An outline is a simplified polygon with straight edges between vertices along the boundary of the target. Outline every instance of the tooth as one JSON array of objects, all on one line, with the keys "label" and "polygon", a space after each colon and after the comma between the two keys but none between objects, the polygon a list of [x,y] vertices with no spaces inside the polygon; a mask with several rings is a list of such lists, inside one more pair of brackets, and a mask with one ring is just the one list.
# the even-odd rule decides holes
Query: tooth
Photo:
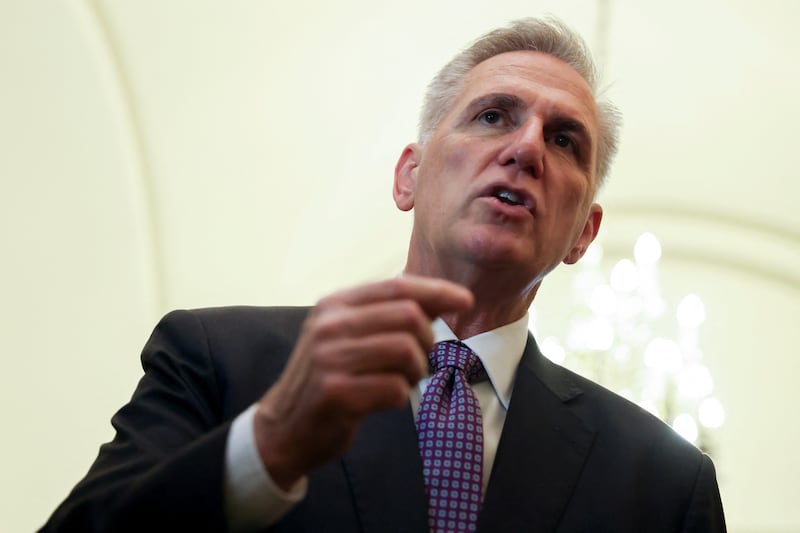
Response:
[{"label": "tooth", "polygon": [[498,195],[499,198],[504,199],[512,203],[516,204],[520,203],[519,199],[516,194],[513,193],[509,191],[501,191]]}]

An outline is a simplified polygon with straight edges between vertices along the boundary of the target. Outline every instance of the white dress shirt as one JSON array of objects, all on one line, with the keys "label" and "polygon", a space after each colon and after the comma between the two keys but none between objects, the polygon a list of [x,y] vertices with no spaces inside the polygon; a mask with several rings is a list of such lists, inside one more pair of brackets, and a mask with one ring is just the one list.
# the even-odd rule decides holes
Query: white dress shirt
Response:
[{"label": "white dress shirt", "polygon": [[[282,491],[271,479],[261,460],[256,447],[253,420],[257,406],[253,405],[235,419],[228,436],[225,461],[225,506],[231,531],[238,532],[258,530],[276,522],[297,503],[305,497],[307,486],[307,477],[302,478],[287,492]],[[462,340],[481,360],[489,379],[472,386],[480,405],[483,419],[484,445],[483,489],[486,490],[500,437],[511,397],[516,369],[527,341],[528,314],[518,320],[496,329]],[[436,319],[432,324],[435,342],[459,340],[442,319]],[[430,379],[425,377],[410,393],[410,402],[416,417],[421,398]]]},{"label": "white dress shirt", "polygon": [[[496,329],[462,340],[480,359],[490,380],[471,385],[480,405],[483,423],[484,460],[483,465],[483,488],[485,493],[510,400],[517,366],[521,358],[527,340],[528,326],[528,314],[521,319]],[[436,343],[451,340],[459,340],[443,320],[437,319],[433,322],[434,338]],[[410,400],[413,411],[416,417],[421,399],[427,387],[430,378],[425,378],[411,391]]]}]

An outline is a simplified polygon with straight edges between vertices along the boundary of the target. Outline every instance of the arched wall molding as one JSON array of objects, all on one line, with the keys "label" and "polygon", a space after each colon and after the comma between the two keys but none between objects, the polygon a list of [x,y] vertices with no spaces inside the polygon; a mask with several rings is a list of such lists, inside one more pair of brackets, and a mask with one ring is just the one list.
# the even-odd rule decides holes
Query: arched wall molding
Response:
[{"label": "arched wall molding", "polygon": [[666,205],[654,203],[611,203],[609,209],[615,213],[628,217],[680,219],[684,221],[692,221],[723,226],[732,231],[738,231],[754,232],[786,241],[786,244],[800,248],[800,231],[792,227],[783,226],[761,219],[746,215],[738,214],[734,217],[728,213],[712,209],[681,206]]},{"label": "arched wall molding", "polygon": [[664,259],[713,265],[740,272],[760,280],[765,280],[800,292],[800,232],[792,228],[744,214],[731,215],[717,210],[687,206],[673,206],[654,203],[609,204],[602,239],[603,245],[608,255],[615,257],[630,256],[636,238],[644,231],[651,231],[658,237],[664,250]]},{"label": "arched wall molding", "polygon": [[146,148],[145,137],[131,85],[122,61],[118,43],[99,0],[85,0],[77,2],[81,7],[80,19],[84,21],[84,34],[96,52],[100,74],[105,82],[120,131],[120,137],[124,144],[122,148],[126,156],[125,164],[128,169],[125,178],[135,225],[138,229],[141,255],[138,259],[146,285],[151,291],[148,300],[150,304],[148,311],[154,317],[164,311],[166,304],[166,278],[155,198],[153,172]]}]

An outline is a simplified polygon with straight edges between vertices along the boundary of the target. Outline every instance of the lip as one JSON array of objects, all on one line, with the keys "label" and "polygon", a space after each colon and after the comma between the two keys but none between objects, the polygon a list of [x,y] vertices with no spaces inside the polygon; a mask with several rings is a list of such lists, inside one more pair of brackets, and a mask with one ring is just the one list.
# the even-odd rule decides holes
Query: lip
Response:
[{"label": "lip", "polygon": [[[536,212],[536,202],[534,197],[524,189],[512,186],[505,182],[499,181],[491,184],[481,190],[479,197],[490,200],[495,208],[510,214],[518,214],[523,211],[535,216]],[[518,197],[522,203],[517,205],[508,204],[499,200],[494,194],[497,190],[502,188],[512,193]]]}]

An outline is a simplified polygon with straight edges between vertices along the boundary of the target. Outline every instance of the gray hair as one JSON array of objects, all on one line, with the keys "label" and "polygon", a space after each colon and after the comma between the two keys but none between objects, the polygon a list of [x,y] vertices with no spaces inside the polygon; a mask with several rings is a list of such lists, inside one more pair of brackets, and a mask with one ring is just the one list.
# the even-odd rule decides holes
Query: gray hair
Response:
[{"label": "gray hair", "polygon": [[604,183],[617,148],[621,115],[614,105],[598,96],[596,68],[587,45],[581,37],[562,22],[554,18],[542,19],[527,18],[514,21],[508,26],[494,30],[481,37],[456,56],[439,71],[427,88],[419,126],[419,142],[425,143],[451,107],[458,95],[469,71],[478,64],[496,55],[508,52],[526,50],[543,52],[563,61],[572,67],[585,79],[593,94],[598,112],[599,126],[598,156],[596,170],[599,186]]}]

